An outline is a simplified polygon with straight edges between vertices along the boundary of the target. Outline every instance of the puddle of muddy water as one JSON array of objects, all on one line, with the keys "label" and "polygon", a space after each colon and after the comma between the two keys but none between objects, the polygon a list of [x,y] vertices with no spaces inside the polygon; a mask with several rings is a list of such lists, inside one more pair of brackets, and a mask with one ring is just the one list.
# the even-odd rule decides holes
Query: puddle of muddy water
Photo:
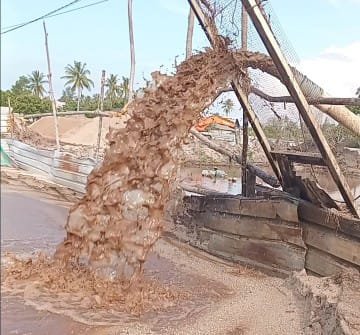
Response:
[{"label": "puddle of muddy water", "polygon": [[[46,290],[43,285],[38,286],[36,282],[26,281],[14,286],[2,288],[1,306],[2,334],[48,334],[50,329],[54,329],[51,334],[84,334],[90,329],[96,329],[100,326],[124,325],[129,324],[142,324],[153,330],[158,330],[176,327],[195,318],[211,305],[230,295],[229,290],[222,284],[210,281],[199,274],[191,273],[181,266],[161,255],[156,252],[152,252],[144,265],[144,278],[156,282],[159,287],[165,287],[182,293],[181,298],[156,310],[148,310],[140,316],[133,315],[113,309],[90,306],[82,304],[84,296],[57,291]],[[4,254],[10,252],[22,257],[32,255],[35,251],[41,250],[51,254],[55,247],[64,237],[63,224],[67,215],[68,209],[30,197],[25,194],[2,192],[1,212],[2,244],[2,266],[6,266],[7,258]]]},{"label": "puddle of muddy water", "polygon": [[[227,178],[211,178],[200,175],[203,169],[213,169],[213,167],[206,166],[202,168],[183,167],[180,174],[180,179],[190,185],[204,188],[220,192],[234,195],[241,194],[241,172],[240,168],[228,167],[221,167],[227,174]],[[328,193],[335,201],[343,201],[340,193],[330,174],[326,172],[316,172],[315,175],[318,182],[321,187],[328,192]],[[360,196],[360,177],[352,176],[347,176],[346,178],[349,184],[351,192],[354,198]],[[304,177],[314,178],[309,172],[299,171],[297,174]],[[360,197],[355,201],[355,205],[360,211]],[[256,182],[259,184],[264,184],[258,177]],[[270,169],[263,168],[265,172],[271,173]],[[229,178],[237,178],[234,180],[229,180]]]}]

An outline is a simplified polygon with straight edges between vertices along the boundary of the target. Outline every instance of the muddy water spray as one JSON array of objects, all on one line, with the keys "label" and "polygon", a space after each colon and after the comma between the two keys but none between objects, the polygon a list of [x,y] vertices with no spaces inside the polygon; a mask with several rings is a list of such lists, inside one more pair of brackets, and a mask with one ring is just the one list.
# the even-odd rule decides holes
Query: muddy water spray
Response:
[{"label": "muddy water spray", "polygon": [[180,147],[189,130],[200,114],[212,101],[218,90],[224,87],[235,72],[234,62],[230,53],[218,51],[210,51],[192,57],[178,67],[176,75],[167,77],[162,82],[155,90],[147,90],[142,98],[134,100],[128,107],[130,117],[125,128],[110,131],[108,135],[109,146],[102,165],[91,173],[88,178],[86,193],[82,200],[71,209],[66,225],[67,237],[59,247],[56,253],[57,258],[70,262],[80,263],[88,265],[97,273],[111,278],[130,279],[140,272],[148,251],[161,234],[164,206],[168,199],[175,177],[177,157]]}]

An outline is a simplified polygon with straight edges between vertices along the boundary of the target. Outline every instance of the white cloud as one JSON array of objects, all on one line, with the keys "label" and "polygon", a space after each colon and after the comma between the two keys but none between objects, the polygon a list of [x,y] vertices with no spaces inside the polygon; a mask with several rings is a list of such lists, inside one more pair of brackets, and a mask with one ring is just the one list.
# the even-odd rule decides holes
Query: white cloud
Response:
[{"label": "white cloud", "polygon": [[360,85],[360,41],[357,41],[343,47],[330,47],[326,49],[318,56],[311,58],[302,60],[300,64],[300,68],[302,72],[319,85],[327,92],[334,96],[345,97],[351,97],[355,96],[355,91]]}]

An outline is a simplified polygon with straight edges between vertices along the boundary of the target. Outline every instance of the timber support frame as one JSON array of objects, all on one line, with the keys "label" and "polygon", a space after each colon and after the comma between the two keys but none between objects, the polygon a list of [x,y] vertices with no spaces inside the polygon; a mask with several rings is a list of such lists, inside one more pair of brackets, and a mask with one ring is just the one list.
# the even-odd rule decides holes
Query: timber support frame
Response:
[{"label": "timber support frame", "polygon": [[[245,112],[254,131],[259,141],[270,164],[275,175],[278,179],[281,185],[282,183],[282,176],[280,170],[276,161],[271,153],[271,147],[269,142],[261,126],[260,122],[255,113],[250,103],[249,103],[247,95],[242,88],[238,80],[233,80],[231,85],[242,107]],[[217,37],[215,32],[209,29],[210,25],[199,4],[198,0],[188,0],[189,3],[205,33],[208,39],[212,46],[214,46]]]},{"label": "timber support frame", "polygon": [[359,217],[353,199],[349,186],[343,174],[329,145],[326,140],[320,127],[314,116],[311,112],[310,107],[283,53],[275,37],[256,0],[241,0],[244,6],[267,50],[272,58],[283,81],[294,101],[322,156],[334,180],[338,187],[340,192],[350,211],[354,216]]}]

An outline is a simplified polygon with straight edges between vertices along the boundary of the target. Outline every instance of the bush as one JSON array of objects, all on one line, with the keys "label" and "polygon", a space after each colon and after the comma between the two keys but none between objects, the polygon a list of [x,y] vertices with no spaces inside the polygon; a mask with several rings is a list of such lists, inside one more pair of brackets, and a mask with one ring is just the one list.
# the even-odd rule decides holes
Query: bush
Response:
[{"label": "bush", "polygon": [[40,113],[51,112],[51,103],[49,99],[42,99],[36,96],[29,94],[24,94],[22,95],[11,95],[10,100],[11,98],[11,106],[16,114],[17,113],[26,115]]}]

